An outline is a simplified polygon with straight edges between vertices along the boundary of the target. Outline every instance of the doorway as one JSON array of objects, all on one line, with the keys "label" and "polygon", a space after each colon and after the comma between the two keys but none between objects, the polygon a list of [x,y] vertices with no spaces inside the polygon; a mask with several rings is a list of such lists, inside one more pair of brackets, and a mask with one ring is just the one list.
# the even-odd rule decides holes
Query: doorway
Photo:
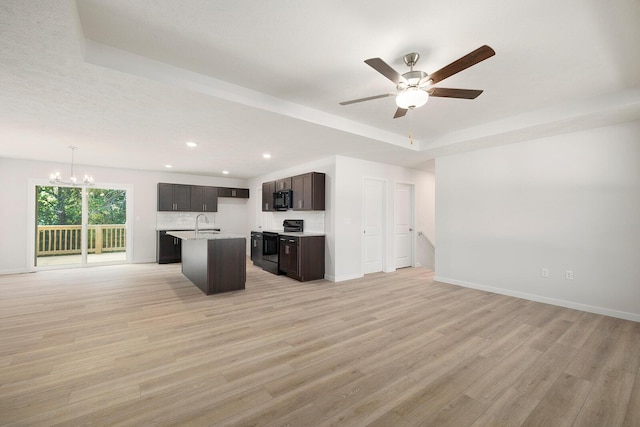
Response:
[{"label": "doorway", "polygon": [[85,188],[65,186],[35,185],[35,229],[33,259],[35,267],[41,268],[64,266],[65,267],[83,266],[89,264],[122,263],[127,261],[127,190],[114,188]]},{"label": "doorway", "polygon": [[384,213],[385,204],[386,182],[382,180],[376,179],[365,178],[363,187],[363,242],[364,274],[383,271],[384,267],[385,226],[384,225],[385,217]]},{"label": "doorway", "polygon": [[395,229],[394,233],[395,247],[395,269],[409,267],[413,265],[414,244],[414,227],[413,223],[414,201],[414,185],[397,183],[395,190]]}]

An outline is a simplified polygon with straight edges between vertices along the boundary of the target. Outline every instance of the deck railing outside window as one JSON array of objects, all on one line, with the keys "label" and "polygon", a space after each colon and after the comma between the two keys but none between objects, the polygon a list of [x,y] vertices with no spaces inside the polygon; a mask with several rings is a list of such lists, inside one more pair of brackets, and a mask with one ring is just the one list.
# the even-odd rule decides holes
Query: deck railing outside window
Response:
[{"label": "deck railing outside window", "polygon": [[[81,253],[81,225],[50,225],[50,226],[37,226],[36,249],[36,256],[77,254]],[[102,224],[100,225],[88,225],[88,253],[99,254],[105,252],[124,252],[126,249],[126,228],[125,224]]]}]

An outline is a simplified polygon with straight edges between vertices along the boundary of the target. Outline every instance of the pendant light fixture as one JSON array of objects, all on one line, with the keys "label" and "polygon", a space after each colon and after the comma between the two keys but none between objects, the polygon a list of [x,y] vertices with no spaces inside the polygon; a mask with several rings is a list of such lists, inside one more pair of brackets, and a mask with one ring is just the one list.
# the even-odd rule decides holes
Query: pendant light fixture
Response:
[{"label": "pendant light fixture", "polygon": [[77,148],[76,146],[69,146],[72,152],[71,157],[71,161],[70,176],[68,181],[64,181],[61,177],[60,172],[55,172],[51,174],[49,180],[51,184],[59,184],[75,186],[94,186],[95,184],[93,177],[85,174],[82,181],[80,183],[74,174],[74,153]]}]

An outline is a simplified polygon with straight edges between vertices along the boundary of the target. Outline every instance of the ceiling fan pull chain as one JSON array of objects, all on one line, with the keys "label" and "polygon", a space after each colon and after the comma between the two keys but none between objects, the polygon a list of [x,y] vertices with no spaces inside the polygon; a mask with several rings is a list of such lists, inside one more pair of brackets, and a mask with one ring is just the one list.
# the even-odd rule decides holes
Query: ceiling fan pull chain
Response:
[{"label": "ceiling fan pull chain", "polygon": [[409,135],[410,144],[413,145],[414,143],[412,132],[414,122],[414,118],[413,109],[411,109],[411,124],[410,128]]}]

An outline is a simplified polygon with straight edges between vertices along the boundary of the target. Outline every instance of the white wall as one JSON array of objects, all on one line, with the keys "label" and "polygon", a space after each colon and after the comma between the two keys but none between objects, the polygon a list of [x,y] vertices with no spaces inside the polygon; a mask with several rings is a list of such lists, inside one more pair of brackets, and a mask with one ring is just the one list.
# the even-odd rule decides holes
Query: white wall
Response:
[{"label": "white wall", "polygon": [[[439,158],[436,162],[436,236],[437,240],[436,263],[437,280],[609,315],[640,321],[640,122],[633,122]],[[549,268],[550,278],[541,278],[541,267]],[[565,280],[565,270],[574,271],[574,280]]]},{"label": "white wall", "polygon": [[[335,209],[334,214],[336,243],[335,254],[335,282],[364,276],[363,263],[363,183],[365,178],[379,179],[386,182],[386,208],[385,213],[386,227],[386,250],[384,254],[384,271],[390,272],[395,270],[394,235],[394,223],[395,183],[411,184],[415,186],[416,201],[415,224],[417,229],[422,231],[433,239],[434,231],[434,178],[432,173],[340,156],[336,156],[336,167]],[[416,242],[416,260],[425,262],[421,244]]]},{"label": "white wall", "polygon": [[435,201],[435,172],[424,172],[414,171],[413,175],[416,181],[416,231],[423,233],[424,237],[417,236],[416,241],[416,266],[421,266],[435,271],[435,212],[436,208]]},{"label": "white wall", "polygon": [[[28,244],[28,227],[35,226],[27,215],[28,205],[36,202],[28,198],[29,180],[45,179],[56,169],[64,171],[68,169],[68,164],[29,161],[0,158],[0,199],[5,204],[0,211],[0,228],[3,238],[0,247],[0,274],[24,272],[29,271]],[[128,208],[133,210],[133,252],[132,261],[136,263],[155,261],[157,194],[157,182],[164,182],[248,188],[245,180],[196,176],[172,173],[165,173],[109,168],[87,167],[76,164],[76,170],[83,174],[85,170],[93,175],[98,185],[120,184],[133,186],[134,204]],[[247,201],[220,199],[219,204],[219,211],[216,215],[216,225],[229,231],[241,233],[245,231]],[[243,224],[240,228],[238,221]]]}]

